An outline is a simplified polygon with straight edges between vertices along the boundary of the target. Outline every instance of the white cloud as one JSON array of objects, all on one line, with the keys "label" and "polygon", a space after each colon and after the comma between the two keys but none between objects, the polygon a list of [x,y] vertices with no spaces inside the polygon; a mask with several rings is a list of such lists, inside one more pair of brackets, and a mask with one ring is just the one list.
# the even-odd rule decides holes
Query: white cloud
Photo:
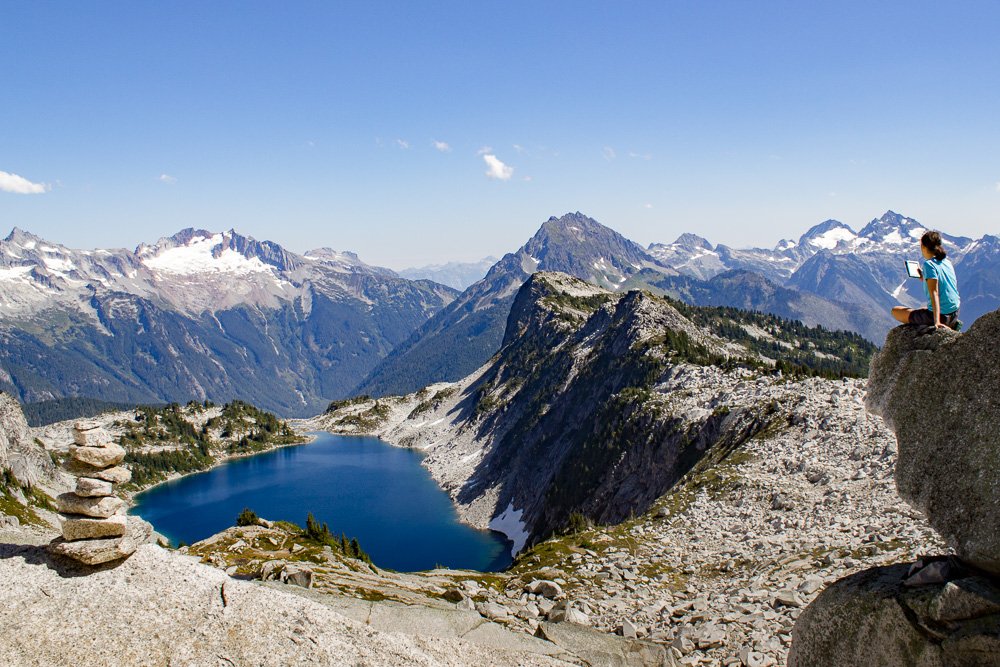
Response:
[{"label": "white cloud", "polygon": [[488,169],[485,173],[490,178],[507,181],[513,176],[514,169],[504,163],[493,154],[484,154],[482,159],[486,162]]},{"label": "white cloud", "polygon": [[177,178],[171,175],[165,173],[161,173],[157,179],[161,182],[171,185],[177,183]]},{"label": "white cloud", "polygon": [[654,206],[650,203],[643,204],[645,209],[652,209],[653,207]]},{"label": "white cloud", "polygon": [[0,171],[0,191],[17,194],[41,194],[47,192],[51,189],[48,184],[34,183],[19,175],[3,171]]},{"label": "white cloud", "polygon": [[602,154],[605,159],[609,161],[616,159],[616,153],[614,149],[609,146],[605,146],[602,150]]},{"label": "white cloud", "polygon": [[652,160],[652,155],[648,153],[643,153],[629,152],[629,157],[634,158],[646,160]]},{"label": "white cloud", "polygon": [[516,152],[520,154],[522,154],[527,151],[524,147],[518,144],[513,144],[513,147]]},{"label": "white cloud", "polygon": [[432,140],[434,148],[440,152],[451,152],[452,149],[448,143],[444,141]]},{"label": "white cloud", "polygon": [[493,150],[492,147],[488,146],[483,146],[477,151],[477,155],[493,154]]},{"label": "white cloud", "polygon": [[410,143],[403,139],[396,139],[396,143],[399,148],[403,150],[406,150],[410,148]]}]

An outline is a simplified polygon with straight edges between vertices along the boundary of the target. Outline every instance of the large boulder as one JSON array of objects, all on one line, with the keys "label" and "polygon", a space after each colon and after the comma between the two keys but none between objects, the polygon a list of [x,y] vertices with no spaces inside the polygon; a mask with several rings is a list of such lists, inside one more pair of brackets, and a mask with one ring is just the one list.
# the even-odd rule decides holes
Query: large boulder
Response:
[{"label": "large boulder", "polygon": [[903,564],[870,569],[840,580],[825,590],[804,611],[795,624],[787,667],[856,667],[860,665],[885,667],[1000,667],[1000,588],[985,578],[957,570],[955,580],[914,587],[904,586],[909,567]]},{"label": "large boulder", "polygon": [[1000,310],[981,316],[965,334],[910,325],[892,329],[882,350],[872,359],[866,403],[868,410],[881,416],[898,438],[896,482],[901,497],[925,513],[930,524],[945,537],[963,560],[995,574],[1000,574],[1000,344]]}]

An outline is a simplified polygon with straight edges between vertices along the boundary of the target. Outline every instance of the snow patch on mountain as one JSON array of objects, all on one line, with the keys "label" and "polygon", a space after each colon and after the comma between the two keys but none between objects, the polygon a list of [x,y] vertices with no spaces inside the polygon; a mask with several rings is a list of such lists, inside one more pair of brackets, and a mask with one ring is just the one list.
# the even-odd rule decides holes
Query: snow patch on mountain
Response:
[{"label": "snow patch on mountain", "polygon": [[512,500],[506,509],[499,515],[489,522],[489,529],[502,533],[510,539],[513,543],[510,555],[515,556],[522,550],[526,543],[529,536],[521,518],[524,510],[515,510]]},{"label": "snow patch on mountain", "polygon": [[248,258],[232,249],[227,248],[217,251],[223,240],[223,234],[216,234],[210,237],[194,239],[186,245],[166,249],[151,257],[144,257],[141,262],[151,269],[181,275],[187,275],[205,273],[231,273],[239,275],[253,273],[273,273],[273,268],[256,257]]},{"label": "snow patch on mountain", "polygon": [[852,241],[856,238],[856,234],[846,227],[842,227],[829,230],[817,236],[808,239],[808,244],[825,249],[832,249],[842,242],[848,242]]}]

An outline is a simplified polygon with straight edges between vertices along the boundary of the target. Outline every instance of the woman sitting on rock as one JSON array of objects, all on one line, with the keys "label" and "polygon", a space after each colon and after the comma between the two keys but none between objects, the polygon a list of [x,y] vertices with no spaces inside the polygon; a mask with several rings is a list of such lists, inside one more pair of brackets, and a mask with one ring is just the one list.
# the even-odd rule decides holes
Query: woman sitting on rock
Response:
[{"label": "woman sitting on rock", "polygon": [[903,306],[897,306],[892,309],[892,315],[899,321],[905,324],[914,324],[959,330],[961,326],[958,316],[960,301],[954,269],[943,248],[940,232],[935,231],[926,231],[921,238],[920,248],[925,261],[920,272],[923,279],[928,300],[928,308],[910,309]]}]

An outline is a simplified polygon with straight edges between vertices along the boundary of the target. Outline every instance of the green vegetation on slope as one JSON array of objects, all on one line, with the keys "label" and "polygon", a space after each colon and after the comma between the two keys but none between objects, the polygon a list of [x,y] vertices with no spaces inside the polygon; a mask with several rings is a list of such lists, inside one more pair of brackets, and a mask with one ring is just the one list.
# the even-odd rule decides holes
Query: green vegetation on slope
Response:
[{"label": "green vegetation on slope", "polygon": [[[832,379],[847,377],[866,377],[870,361],[877,347],[858,334],[845,331],[832,331],[820,326],[810,327],[800,322],[757,311],[748,311],[730,307],[714,306],[693,306],[669,297],[663,297],[684,316],[696,324],[723,338],[740,343],[754,352],[775,360],[777,369],[787,375],[816,376]],[[756,329],[757,335],[750,333]]]},{"label": "green vegetation on slope", "polygon": [[238,454],[258,452],[277,446],[304,441],[282,420],[243,401],[234,401],[223,406],[218,415],[206,416],[206,412],[217,409],[211,402],[192,402],[183,407],[176,403],[161,407],[141,407],[136,410],[134,421],[123,424],[125,431],[119,441],[127,450],[125,462],[132,469],[132,479],[127,488],[136,490],[165,479],[172,473],[184,474],[209,469],[219,453]]},{"label": "green vegetation on slope", "polygon": [[[37,513],[36,509],[45,509],[51,511],[56,511],[51,498],[38,488],[21,485],[9,470],[3,470],[0,476],[0,513],[15,517],[23,525],[44,525],[45,523]],[[19,497],[26,501],[26,505],[19,501]]]}]

